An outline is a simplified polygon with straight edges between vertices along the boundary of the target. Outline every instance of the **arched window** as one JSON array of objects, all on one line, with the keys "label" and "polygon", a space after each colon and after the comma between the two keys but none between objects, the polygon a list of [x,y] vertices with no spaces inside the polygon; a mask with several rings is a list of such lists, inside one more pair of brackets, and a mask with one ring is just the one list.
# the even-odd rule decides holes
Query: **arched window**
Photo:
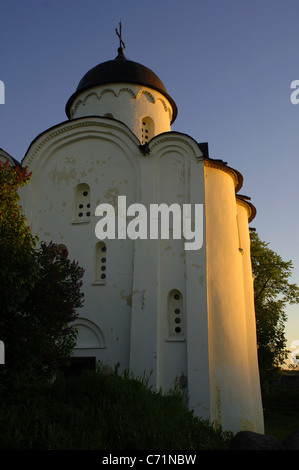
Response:
[{"label": "arched window", "polygon": [[90,202],[90,190],[89,185],[85,183],[81,183],[76,186],[74,190],[74,194],[73,217],[73,222],[85,222],[90,220],[91,213]]},{"label": "arched window", "polygon": [[167,305],[168,315],[168,329],[169,337],[183,339],[184,335],[183,314],[183,297],[180,291],[176,289],[174,289],[169,292],[168,297]]},{"label": "arched window", "polygon": [[100,242],[96,244],[95,253],[94,275],[94,283],[99,284],[104,284],[106,283],[107,273],[107,248],[105,243],[104,242]]},{"label": "arched window", "polygon": [[153,120],[149,117],[147,116],[142,119],[141,134],[141,142],[143,145],[147,143],[154,135],[154,125]]}]

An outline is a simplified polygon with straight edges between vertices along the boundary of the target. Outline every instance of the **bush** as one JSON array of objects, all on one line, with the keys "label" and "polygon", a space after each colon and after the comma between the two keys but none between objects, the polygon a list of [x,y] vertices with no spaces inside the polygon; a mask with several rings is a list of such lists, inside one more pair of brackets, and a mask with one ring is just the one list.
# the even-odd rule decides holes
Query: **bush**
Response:
[{"label": "bush", "polygon": [[0,339],[5,343],[6,366],[10,373],[34,370],[44,376],[51,376],[61,364],[62,359],[69,356],[76,341],[76,329],[69,327],[78,313],[77,311],[83,304],[83,293],[81,292],[83,271],[76,262],[70,260],[65,246],[52,243],[38,242],[38,238],[32,235],[20,205],[18,190],[29,182],[30,176],[26,168],[12,167],[7,161],[4,165],[0,161],[0,297],[1,301],[0,318]]},{"label": "bush", "polygon": [[298,404],[299,398],[299,391],[298,387],[288,387],[282,380],[270,383],[268,393],[263,393],[263,402],[265,425],[265,433],[273,435],[281,442],[282,442],[292,433],[298,428],[299,416]]}]

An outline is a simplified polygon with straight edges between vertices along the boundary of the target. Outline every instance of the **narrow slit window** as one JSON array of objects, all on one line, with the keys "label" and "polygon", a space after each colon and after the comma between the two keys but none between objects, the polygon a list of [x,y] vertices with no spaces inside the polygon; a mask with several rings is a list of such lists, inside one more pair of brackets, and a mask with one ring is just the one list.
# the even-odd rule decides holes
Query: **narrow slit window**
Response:
[{"label": "narrow slit window", "polygon": [[154,125],[153,120],[149,117],[147,116],[142,119],[141,130],[141,142],[143,145],[149,142],[150,140],[154,135]]},{"label": "narrow slit window", "polygon": [[179,290],[173,289],[175,290],[170,291],[168,295],[167,307],[168,313],[168,331],[169,337],[174,338],[182,339],[184,334],[183,317],[183,296]]},{"label": "narrow slit window", "polygon": [[107,248],[105,243],[104,242],[100,242],[96,244],[95,255],[95,263],[94,278],[94,282],[98,284],[104,284],[106,283],[107,275]]},{"label": "narrow slit window", "polygon": [[81,183],[76,186],[74,192],[73,216],[73,221],[78,222],[85,222],[90,220],[91,214],[90,193],[90,189],[89,185],[85,183]]}]

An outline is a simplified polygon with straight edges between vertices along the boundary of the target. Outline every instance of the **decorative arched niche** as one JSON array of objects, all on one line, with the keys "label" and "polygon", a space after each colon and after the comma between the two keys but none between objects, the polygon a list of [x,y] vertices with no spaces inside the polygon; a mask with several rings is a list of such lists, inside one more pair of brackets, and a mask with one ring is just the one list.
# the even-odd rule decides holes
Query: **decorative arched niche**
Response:
[{"label": "decorative arched niche", "polygon": [[77,338],[77,343],[75,347],[75,351],[81,350],[92,349],[101,349],[106,348],[104,335],[102,331],[96,324],[89,320],[84,318],[79,317],[74,321],[73,326],[77,329],[78,333]]}]

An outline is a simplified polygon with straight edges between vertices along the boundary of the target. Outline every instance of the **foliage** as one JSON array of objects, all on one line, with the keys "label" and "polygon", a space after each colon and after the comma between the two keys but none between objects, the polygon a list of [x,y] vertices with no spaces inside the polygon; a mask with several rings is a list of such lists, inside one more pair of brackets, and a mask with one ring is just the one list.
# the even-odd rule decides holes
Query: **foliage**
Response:
[{"label": "foliage", "polygon": [[100,370],[87,373],[80,377],[59,377],[54,383],[46,385],[38,382],[27,384],[24,375],[11,387],[9,395],[0,389],[0,450],[127,450],[212,450],[228,448],[232,435],[213,428],[209,423],[194,416],[187,408],[179,393],[173,391],[167,394],[152,391],[145,382],[126,375],[120,376],[116,372],[108,374]]},{"label": "foliage", "polygon": [[11,167],[8,160],[4,165],[0,160],[0,228],[2,236],[1,239],[1,244],[23,245],[26,243],[30,245],[33,241],[33,239],[28,226],[27,228],[25,216],[21,214],[21,207],[18,203],[20,197],[18,193],[19,188],[20,188],[27,184],[32,173],[28,174],[27,168],[15,167]]},{"label": "foliage", "polygon": [[53,243],[47,244],[42,242],[38,245],[38,237],[33,237],[27,224],[19,203],[18,189],[25,185],[30,177],[26,169],[11,166],[7,163],[0,166],[0,296],[1,300],[0,323],[0,339],[5,343],[5,357],[6,367],[11,373],[31,369],[42,374],[51,374],[59,365],[65,356],[69,356],[75,340],[75,331],[67,325],[75,318],[76,309],[82,306],[82,295],[81,290],[83,271],[77,263],[69,261],[67,249]]},{"label": "foliage", "polygon": [[42,242],[39,248],[35,250],[36,266],[34,280],[26,299],[18,304],[17,310],[6,312],[10,315],[1,315],[0,321],[1,331],[5,332],[3,338],[5,345],[8,370],[19,371],[29,368],[39,372],[41,376],[53,374],[69,355],[75,344],[76,336],[76,330],[69,325],[77,317],[76,310],[82,306],[82,295],[81,290],[83,270],[76,263],[69,260],[67,250],[58,245],[51,243],[47,244]]},{"label": "foliage", "polygon": [[281,381],[273,382],[270,384],[268,393],[263,394],[264,422],[265,420],[265,433],[273,435],[282,442],[285,439],[298,428],[299,416],[298,402],[299,400],[299,391],[298,386],[293,387],[285,385]]},{"label": "foliage", "polygon": [[25,299],[33,282],[36,261],[33,255],[37,239],[31,235],[29,227],[27,226],[25,217],[22,213],[19,203],[19,198],[18,189],[26,185],[31,177],[26,168],[25,169],[18,167],[14,168],[9,165],[8,161],[4,164],[0,163],[0,281],[1,309],[5,311],[9,309],[16,309],[19,302]]},{"label": "foliage", "polygon": [[286,350],[286,340],[284,330],[287,317],[285,312],[286,304],[299,303],[299,289],[297,285],[289,282],[293,266],[291,261],[283,261],[281,257],[267,246],[268,244],[260,240],[258,234],[252,232],[251,254],[254,277],[254,295],[256,316],[258,351],[259,364],[262,380],[265,380],[273,374],[284,363],[289,351]]}]

